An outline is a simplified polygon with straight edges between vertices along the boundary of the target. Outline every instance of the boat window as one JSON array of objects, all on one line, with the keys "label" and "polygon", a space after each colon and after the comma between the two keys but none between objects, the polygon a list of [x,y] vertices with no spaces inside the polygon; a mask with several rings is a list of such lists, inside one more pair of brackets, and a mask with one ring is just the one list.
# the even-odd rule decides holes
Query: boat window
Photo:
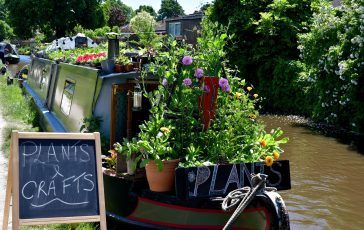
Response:
[{"label": "boat window", "polygon": [[76,37],[75,40],[75,48],[80,48],[87,47],[88,43],[87,42],[87,38],[85,37]]},{"label": "boat window", "polygon": [[70,80],[66,80],[65,83],[62,97],[61,104],[61,110],[64,114],[69,115],[70,113],[72,102],[73,97],[75,88],[75,82]]}]

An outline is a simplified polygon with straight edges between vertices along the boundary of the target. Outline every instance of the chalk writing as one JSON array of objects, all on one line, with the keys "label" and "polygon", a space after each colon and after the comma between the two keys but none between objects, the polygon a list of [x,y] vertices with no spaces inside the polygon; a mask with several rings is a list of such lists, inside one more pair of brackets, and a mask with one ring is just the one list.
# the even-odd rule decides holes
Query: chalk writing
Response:
[{"label": "chalk writing", "polygon": [[19,172],[20,190],[19,197],[21,205],[20,214],[21,218],[64,216],[69,216],[71,211],[75,215],[86,215],[98,213],[98,197],[95,158],[95,145],[93,141],[89,140],[41,140],[19,140],[19,155],[20,165]]},{"label": "chalk writing", "polygon": [[[182,173],[177,175],[186,175],[186,179],[180,176],[176,177],[176,183],[186,184],[187,186],[185,189],[180,185],[181,191],[177,190],[177,196],[182,197],[201,197],[224,196],[229,192],[235,189],[244,187],[245,186],[251,186],[251,174],[263,173],[268,175],[267,186],[281,187],[288,190],[290,187],[289,161],[278,161],[274,163],[273,167],[268,167],[263,163],[259,162],[253,163],[247,163],[209,166],[196,167],[192,167],[176,170],[184,170],[185,174]],[[181,180],[186,180],[186,182],[179,181]]]}]

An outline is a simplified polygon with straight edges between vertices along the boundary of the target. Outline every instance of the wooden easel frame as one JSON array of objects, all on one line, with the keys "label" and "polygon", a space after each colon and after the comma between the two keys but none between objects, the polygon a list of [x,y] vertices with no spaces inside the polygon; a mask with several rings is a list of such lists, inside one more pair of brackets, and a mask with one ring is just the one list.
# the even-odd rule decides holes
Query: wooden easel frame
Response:
[{"label": "wooden easel frame", "polygon": [[[96,132],[94,133],[57,133],[41,132],[37,133],[33,132],[24,132],[12,131],[11,142],[8,170],[5,205],[4,209],[3,230],[7,230],[11,196],[13,201],[12,214],[12,229],[15,230],[19,229],[19,226],[32,225],[73,223],[90,222],[100,222],[100,230],[106,230],[106,217],[102,171],[101,152],[100,134]],[[91,216],[63,217],[29,219],[20,219],[19,216],[19,145],[18,147],[19,139],[51,139],[58,140],[56,139],[73,140],[95,140],[95,145],[96,173],[97,173],[99,204],[99,215]]]}]

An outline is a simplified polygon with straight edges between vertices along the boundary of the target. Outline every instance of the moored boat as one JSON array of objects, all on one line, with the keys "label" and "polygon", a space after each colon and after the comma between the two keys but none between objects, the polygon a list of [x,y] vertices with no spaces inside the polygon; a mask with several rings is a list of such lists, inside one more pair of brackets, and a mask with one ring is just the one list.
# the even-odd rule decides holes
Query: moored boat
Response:
[{"label": "moored boat", "polygon": [[[262,162],[219,165],[194,167],[178,167],[175,171],[175,185],[172,192],[154,192],[149,189],[143,170],[139,170],[135,175],[120,174],[104,169],[104,178],[105,200],[109,229],[122,229],[125,224],[136,228],[173,229],[222,229],[229,221],[228,228],[239,229],[289,229],[289,219],[283,200],[275,190],[267,187],[273,186],[279,190],[290,189],[289,161],[277,161],[272,167],[268,167]],[[102,70],[85,66],[60,63],[40,58],[34,57],[31,62],[24,87],[33,97],[42,116],[40,121],[44,130],[58,132],[79,132],[83,125],[85,118],[97,117],[102,120],[100,131],[104,138],[109,139],[110,146],[126,137],[134,136],[138,132],[140,124],[148,118],[150,105],[148,102],[142,104],[142,108],[138,110],[133,110],[133,97],[131,93],[140,82],[140,73],[136,72],[104,74]],[[230,192],[239,192],[241,198],[249,194],[243,194],[245,185],[255,191],[243,211],[235,214],[233,210],[223,211],[221,206],[224,201],[228,201]],[[152,75],[144,79],[145,89],[150,92],[157,87],[160,80]],[[252,178],[251,173],[268,175],[268,179],[262,175]],[[230,218],[235,215],[234,222],[229,222]],[[239,204],[243,199],[235,199]]]},{"label": "moored boat", "polygon": [[19,63],[20,59],[20,57],[17,52],[16,49],[15,45],[13,45],[9,43],[4,42],[0,42],[0,57],[1,61],[5,64],[6,63],[11,64],[15,64]]}]

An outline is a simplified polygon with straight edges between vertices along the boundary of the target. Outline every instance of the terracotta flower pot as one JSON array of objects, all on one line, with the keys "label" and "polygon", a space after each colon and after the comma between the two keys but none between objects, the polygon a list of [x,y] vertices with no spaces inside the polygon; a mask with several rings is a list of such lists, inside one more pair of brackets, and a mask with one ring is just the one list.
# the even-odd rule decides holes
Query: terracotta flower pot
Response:
[{"label": "terracotta flower pot", "polygon": [[115,71],[117,73],[123,72],[124,66],[120,64],[115,64],[114,72]]},{"label": "terracotta flower pot", "polygon": [[157,166],[154,160],[152,160],[146,165],[145,169],[148,182],[150,190],[156,192],[166,192],[173,191],[174,187],[175,177],[175,169],[180,161],[181,160],[178,159],[174,160],[167,160],[163,161],[163,170],[159,171]]},{"label": "terracotta flower pot", "polygon": [[203,95],[198,98],[199,110],[202,115],[203,126],[205,130],[206,129],[208,128],[211,120],[215,117],[216,107],[216,102],[218,93],[219,85],[219,78],[217,77],[204,76],[200,79],[200,83],[203,88],[204,88],[205,93],[204,91]]}]

